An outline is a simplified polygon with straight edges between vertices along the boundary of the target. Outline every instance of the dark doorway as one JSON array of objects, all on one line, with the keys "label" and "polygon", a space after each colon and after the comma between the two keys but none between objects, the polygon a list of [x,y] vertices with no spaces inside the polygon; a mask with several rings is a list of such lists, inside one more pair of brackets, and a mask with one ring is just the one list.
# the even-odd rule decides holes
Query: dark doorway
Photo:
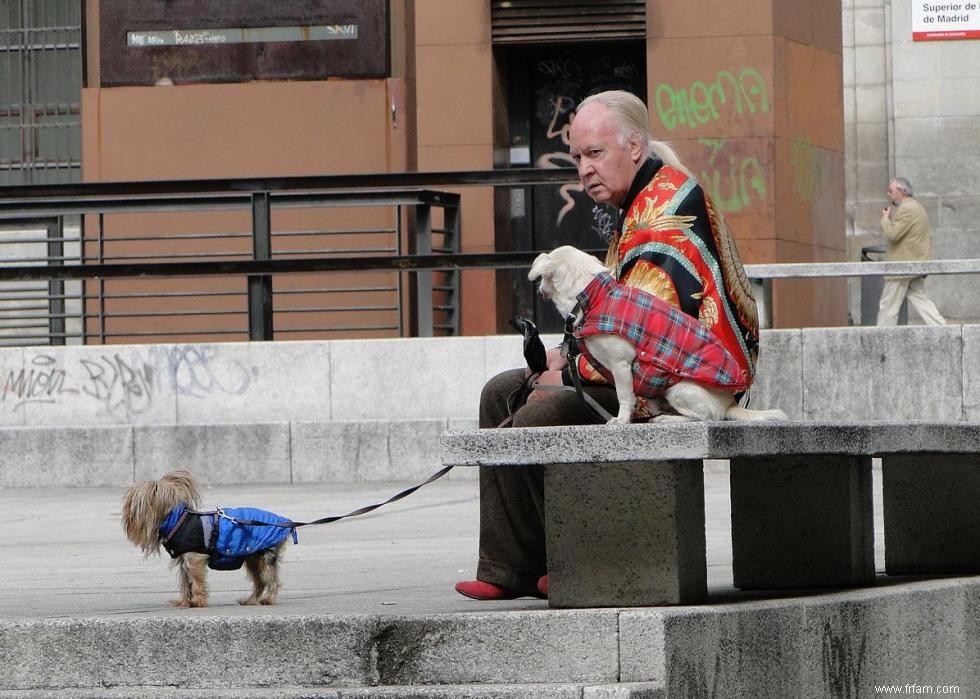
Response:
[{"label": "dark doorway", "polygon": [[[646,100],[645,48],[642,40],[599,43],[499,48],[497,58],[505,86],[508,142],[509,150],[501,165],[511,167],[571,167],[573,163],[568,155],[567,132],[576,105],[589,94],[612,89],[626,89]],[[502,193],[497,200],[497,248],[503,250],[548,250],[567,243],[588,250],[604,249],[617,223],[618,212],[612,207],[594,204],[576,183],[558,186],[536,186]],[[502,272],[499,279],[510,292],[510,299],[498,298],[502,322],[515,313],[533,317],[543,332],[560,332],[562,324],[554,307],[536,297],[526,278],[526,269]]]}]

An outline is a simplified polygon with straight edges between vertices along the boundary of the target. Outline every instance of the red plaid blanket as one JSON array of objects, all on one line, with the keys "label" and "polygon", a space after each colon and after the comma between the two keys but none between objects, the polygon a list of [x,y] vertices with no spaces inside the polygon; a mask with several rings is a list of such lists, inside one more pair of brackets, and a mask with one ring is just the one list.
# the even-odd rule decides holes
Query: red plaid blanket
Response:
[{"label": "red plaid blanket", "polygon": [[[633,366],[634,391],[638,396],[651,397],[661,395],[673,384],[685,378],[704,385],[738,391],[746,389],[751,384],[751,377],[738,363],[725,346],[695,319],[650,293],[618,283],[608,274],[601,274],[594,279],[578,297],[584,315],[582,326],[574,333],[578,339],[600,334],[615,334],[628,339],[636,346],[637,354]],[[589,354],[586,345],[581,343],[588,361],[607,381],[612,382],[612,374]]]}]

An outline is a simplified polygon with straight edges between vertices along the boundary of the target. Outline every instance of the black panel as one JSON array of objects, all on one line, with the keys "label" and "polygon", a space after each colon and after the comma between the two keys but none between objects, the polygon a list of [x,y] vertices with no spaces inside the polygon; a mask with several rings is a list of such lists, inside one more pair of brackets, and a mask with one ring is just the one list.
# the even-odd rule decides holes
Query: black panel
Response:
[{"label": "black panel", "polygon": [[[101,81],[104,86],[150,84],[166,78],[175,83],[198,82],[234,82],[261,79],[321,79],[329,77],[362,78],[387,77],[389,69],[388,0],[238,0],[101,0]],[[264,40],[271,28],[292,28],[294,40]],[[234,34],[242,29],[240,38]]]}]

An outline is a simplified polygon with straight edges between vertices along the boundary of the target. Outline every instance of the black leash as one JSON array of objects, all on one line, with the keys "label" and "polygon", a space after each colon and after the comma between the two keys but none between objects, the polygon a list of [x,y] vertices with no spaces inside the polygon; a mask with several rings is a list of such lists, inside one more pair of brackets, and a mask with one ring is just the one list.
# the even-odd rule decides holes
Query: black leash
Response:
[{"label": "black leash", "polygon": [[266,522],[235,518],[225,514],[221,509],[205,512],[196,512],[196,514],[210,514],[214,513],[237,524],[251,526],[272,526],[295,529],[300,527],[333,523],[348,518],[363,515],[384,506],[395,502],[406,497],[423,487],[447,474],[454,466],[450,465],[444,467],[433,474],[426,480],[411,487],[401,491],[385,501],[362,507],[345,514],[329,516],[306,522],[298,522],[290,520],[281,522]]}]

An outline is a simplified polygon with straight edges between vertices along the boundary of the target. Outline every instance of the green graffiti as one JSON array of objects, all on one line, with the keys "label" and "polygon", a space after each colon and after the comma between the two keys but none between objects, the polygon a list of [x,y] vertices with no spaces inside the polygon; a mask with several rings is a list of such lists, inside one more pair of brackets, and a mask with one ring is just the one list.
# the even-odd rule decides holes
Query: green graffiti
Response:
[{"label": "green graffiti", "polygon": [[769,111],[768,89],[762,74],[754,68],[743,68],[736,77],[728,70],[719,71],[713,83],[707,84],[701,81],[695,81],[687,88],[676,88],[664,82],[656,87],[654,100],[661,122],[667,129],[672,130],[682,123],[692,128],[720,119],[719,105],[727,105],[732,98],[736,113],[740,115],[746,110],[751,114]]},{"label": "green graffiti", "polygon": [[823,179],[823,164],[821,156],[816,147],[807,138],[795,138],[791,143],[790,160],[793,172],[794,189],[805,201],[812,201],[821,187]]},{"label": "green graffiti", "polygon": [[751,206],[754,201],[765,202],[767,198],[765,173],[758,159],[754,155],[740,156],[729,151],[727,155],[727,180],[724,173],[726,169],[724,162],[718,162],[720,153],[726,149],[727,143],[726,139],[698,139],[699,143],[710,149],[707,169],[700,171],[700,181],[720,210],[724,213],[739,212]]}]

